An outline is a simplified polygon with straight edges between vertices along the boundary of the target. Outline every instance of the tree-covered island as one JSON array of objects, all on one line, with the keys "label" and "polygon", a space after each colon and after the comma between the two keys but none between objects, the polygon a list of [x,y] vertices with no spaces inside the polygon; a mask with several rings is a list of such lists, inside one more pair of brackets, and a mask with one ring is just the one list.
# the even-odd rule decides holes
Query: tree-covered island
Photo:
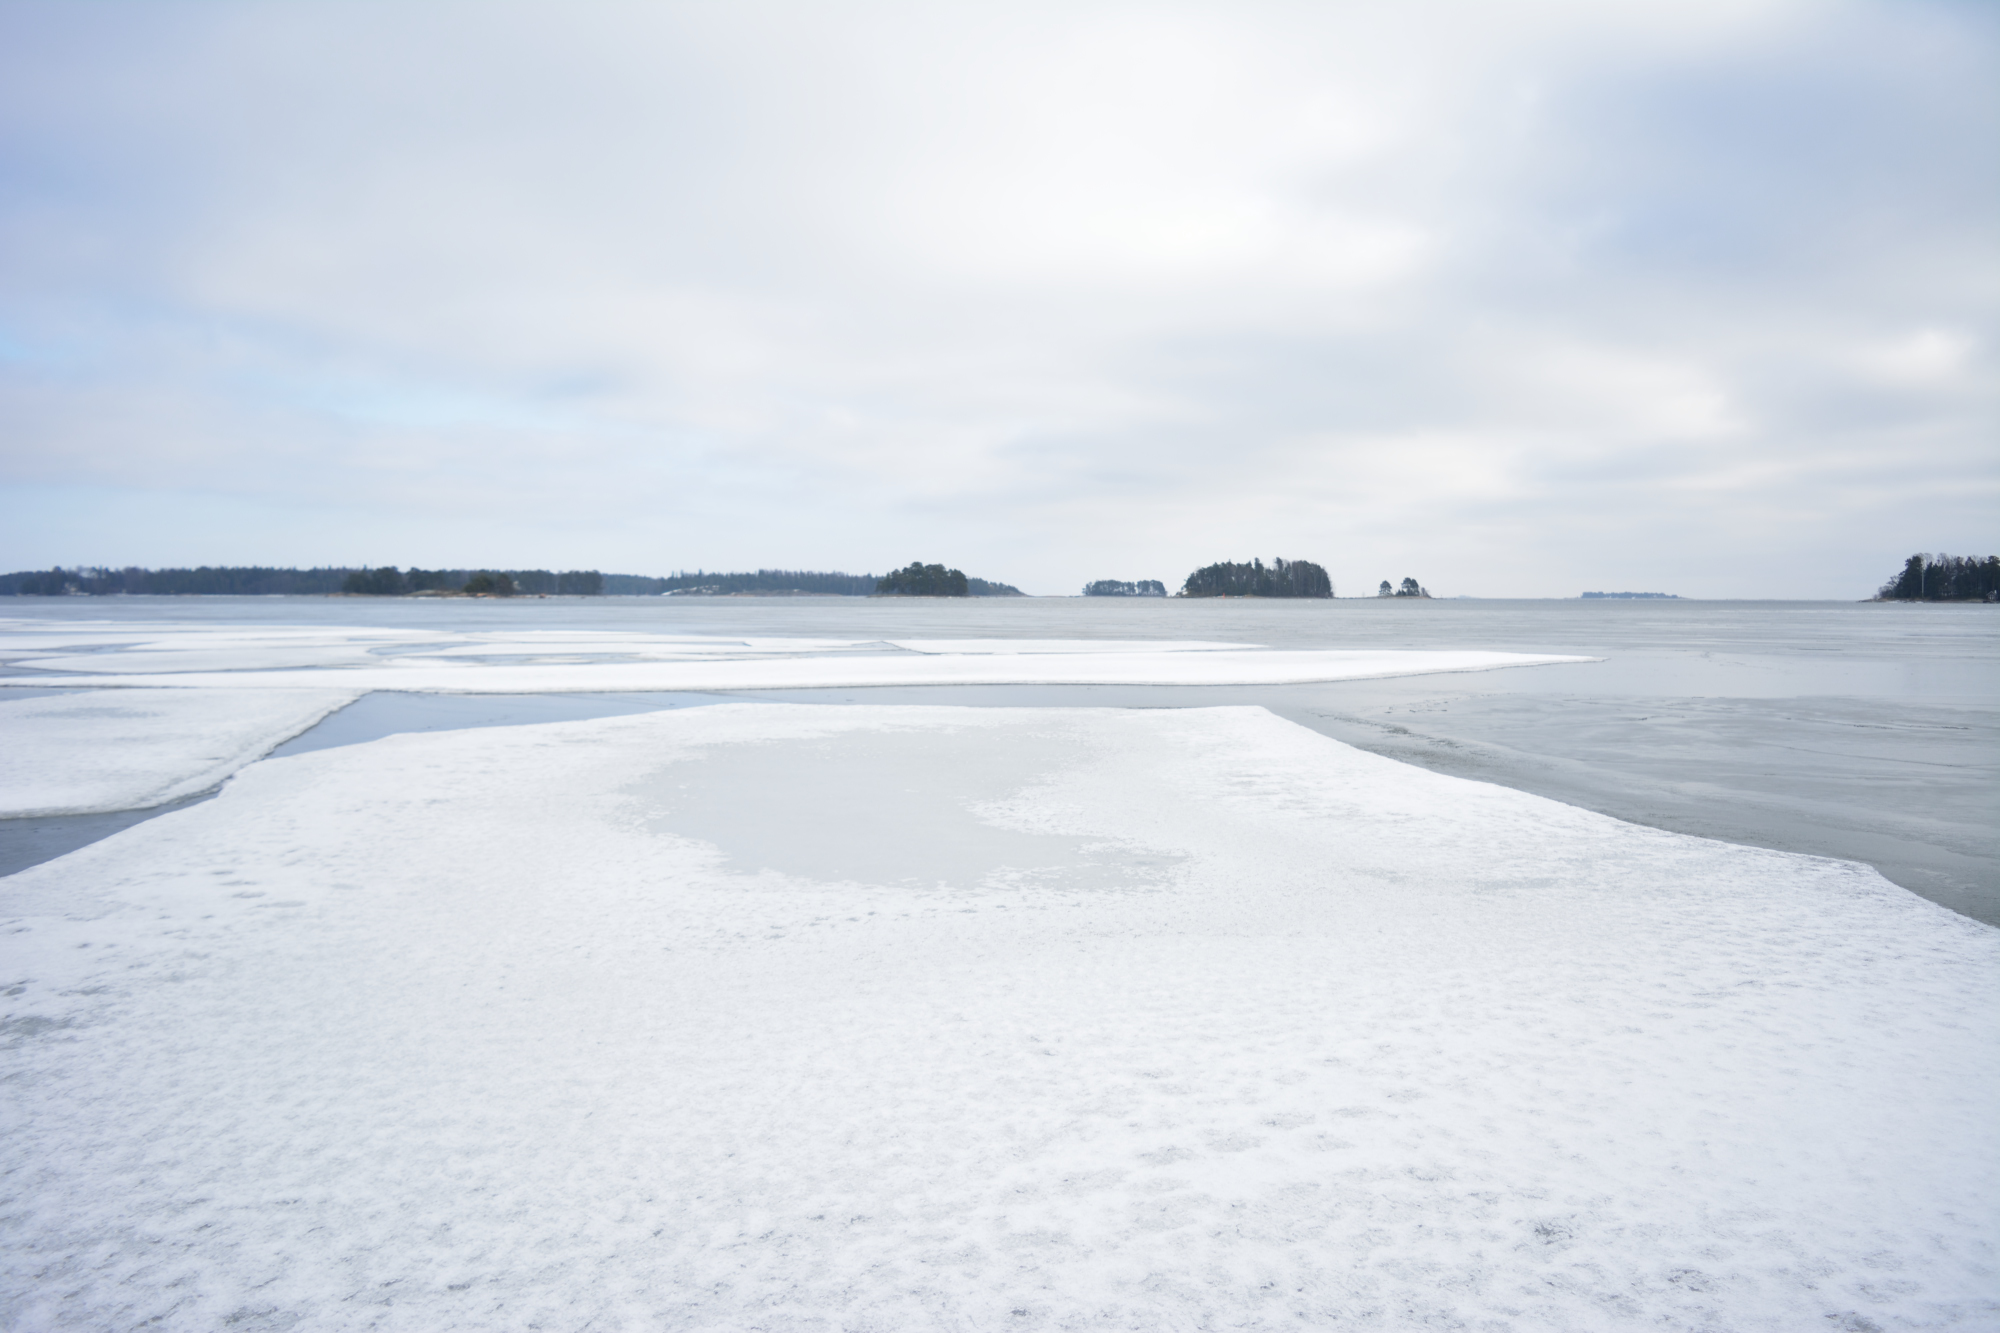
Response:
[{"label": "tree-covered island", "polygon": [[1941,601],[2000,601],[2000,555],[1982,558],[1918,553],[1909,557],[1901,571],[1879,589],[1874,600]]},{"label": "tree-covered island", "polygon": [[905,568],[893,571],[877,581],[873,595],[884,596],[970,597],[1025,596],[1017,587],[966,576],[962,571],[941,565],[914,562]]},{"label": "tree-covered island", "polygon": [[1097,580],[1083,586],[1082,595],[1089,597],[1164,597],[1168,595],[1163,582],[1156,580],[1123,581],[1119,580]]},{"label": "tree-covered island", "polygon": [[1335,590],[1324,567],[1312,562],[1277,559],[1267,568],[1259,558],[1247,563],[1220,562],[1196,570],[1188,576],[1178,597],[1199,597],[1332,598]]},{"label": "tree-covered island", "polygon": [[893,571],[879,580],[875,591],[877,595],[946,597],[970,597],[969,580],[962,571],[941,565],[914,562],[905,568]]}]

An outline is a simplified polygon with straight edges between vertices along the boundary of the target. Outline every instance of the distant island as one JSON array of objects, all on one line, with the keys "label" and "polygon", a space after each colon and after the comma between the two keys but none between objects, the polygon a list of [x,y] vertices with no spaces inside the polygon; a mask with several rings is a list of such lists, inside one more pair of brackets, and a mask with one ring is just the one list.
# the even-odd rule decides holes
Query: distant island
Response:
[{"label": "distant island", "polygon": [[1163,582],[1156,580],[1121,581],[1117,580],[1097,580],[1083,586],[1082,595],[1089,597],[1164,597],[1168,595]]},{"label": "distant island", "polygon": [[1335,594],[1328,572],[1315,562],[1278,559],[1269,567],[1254,559],[1247,563],[1221,562],[1200,568],[1189,575],[1177,597],[1198,597],[1332,598]]},{"label": "distant island", "polygon": [[996,596],[1025,596],[1019,589],[1009,585],[966,576],[962,571],[941,565],[914,562],[905,568],[894,571],[878,580],[873,591],[878,596],[986,597]]},{"label": "distant island", "polygon": [[[165,569],[81,567],[0,574],[0,596],[218,595],[223,596],[506,596],[689,595],[701,596],[876,595],[883,580],[872,574],[761,569],[753,572],[683,572],[667,577],[603,573],[595,570],[401,569],[393,566],[292,568],[206,567]],[[1013,586],[969,577],[963,596],[1024,596]]]},{"label": "distant island", "polygon": [[1654,592],[1615,592],[1587,591],[1580,594],[1582,599],[1638,599],[1679,600],[1679,595]]},{"label": "distant island", "polygon": [[1964,557],[1920,554],[1910,556],[1899,574],[1883,585],[1872,600],[1923,601],[2000,601],[2000,557]]},{"label": "distant island", "polygon": [[1382,581],[1376,594],[1377,598],[1412,598],[1429,599],[1432,595],[1413,578],[1405,577],[1402,581],[1400,587],[1393,587],[1387,579]]}]

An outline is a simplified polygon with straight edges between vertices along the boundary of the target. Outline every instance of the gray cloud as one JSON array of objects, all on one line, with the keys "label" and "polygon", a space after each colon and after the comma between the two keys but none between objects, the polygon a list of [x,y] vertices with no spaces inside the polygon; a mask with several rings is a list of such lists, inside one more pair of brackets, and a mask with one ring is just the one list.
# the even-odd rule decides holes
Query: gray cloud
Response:
[{"label": "gray cloud", "polygon": [[1910,548],[1989,550],[1994,541],[2000,28],[1986,6],[1773,4],[943,7],[935,6],[12,6],[0,11],[0,561],[511,561],[631,569],[778,564],[881,568],[923,555],[1049,592],[1098,576],[1173,578],[1211,558],[1283,554],[1324,560],[1347,589],[1413,571],[1440,592],[1572,594],[1587,582],[1715,595],[1862,595]]}]

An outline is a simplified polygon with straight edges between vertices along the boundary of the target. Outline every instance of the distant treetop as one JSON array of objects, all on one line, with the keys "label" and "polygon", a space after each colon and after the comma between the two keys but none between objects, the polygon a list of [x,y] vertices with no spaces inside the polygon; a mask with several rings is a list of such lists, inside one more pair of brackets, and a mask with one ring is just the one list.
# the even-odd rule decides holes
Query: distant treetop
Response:
[{"label": "distant treetop", "polygon": [[1114,580],[1098,580],[1084,585],[1083,596],[1166,597],[1167,592],[1163,582],[1156,580],[1140,580],[1133,582]]},{"label": "distant treetop", "polygon": [[1254,559],[1247,563],[1222,562],[1198,569],[1188,576],[1179,595],[1183,597],[1252,596],[1275,598],[1330,598],[1334,596],[1333,585],[1325,569],[1316,563],[1278,559],[1269,567]]},{"label": "distant treetop", "polygon": [[[472,593],[525,595],[796,594],[865,596],[875,593],[881,581],[874,575],[771,569],[735,573],[685,572],[666,577],[603,573],[595,570],[399,569],[395,566],[314,568],[222,567],[187,569],[73,567],[0,574],[0,596],[119,595],[329,595],[391,596]],[[947,595],[1022,596],[1018,587],[960,575],[965,589]]]},{"label": "distant treetop", "polygon": [[915,562],[885,576],[877,583],[876,593],[886,595],[964,597],[971,595],[967,577],[962,571],[940,565]]},{"label": "distant treetop", "polygon": [[616,574],[607,576],[607,592],[634,595],[660,595],[799,594],[864,596],[874,592],[879,578],[872,574],[858,575],[841,572],[773,569],[742,572],[682,571],[666,578]]},{"label": "distant treetop", "polygon": [[[481,571],[382,568],[329,568],[211,567],[158,569],[81,567],[0,575],[0,595],[202,595],[245,596],[346,594],[380,596],[459,591]],[[497,581],[506,579],[517,593],[529,595],[597,595],[605,591],[605,576],[597,571],[512,570],[483,572]]]},{"label": "distant treetop", "polygon": [[1876,595],[1877,600],[1959,601],[2000,601],[2000,557],[1992,556],[1982,558],[1918,553],[1909,557],[1899,574],[1883,585]]}]

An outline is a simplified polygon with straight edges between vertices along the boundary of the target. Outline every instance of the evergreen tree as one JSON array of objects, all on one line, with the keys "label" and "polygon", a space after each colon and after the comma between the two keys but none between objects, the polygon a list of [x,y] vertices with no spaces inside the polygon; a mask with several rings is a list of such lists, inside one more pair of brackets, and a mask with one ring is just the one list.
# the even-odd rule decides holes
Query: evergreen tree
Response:
[{"label": "evergreen tree", "polygon": [[894,571],[879,581],[876,590],[878,594],[897,595],[963,597],[971,595],[966,575],[956,569],[948,569],[940,564],[925,564],[914,562],[903,569]]},{"label": "evergreen tree", "polygon": [[877,576],[831,572],[761,569],[751,572],[715,573],[699,570],[691,573],[683,571],[667,578],[616,574],[604,575],[604,592],[622,595],[655,595],[672,592],[723,594],[728,593],[757,593],[867,596],[875,592],[879,580]]},{"label": "evergreen tree", "polygon": [[1114,596],[1165,597],[1167,593],[1163,583],[1157,580],[1139,580],[1135,582],[1116,580],[1098,580],[1085,585],[1083,589],[1083,596]]},{"label": "evergreen tree", "polygon": [[1334,594],[1332,583],[1324,568],[1312,562],[1278,559],[1268,568],[1259,559],[1243,564],[1223,562],[1198,569],[1188,576],[1179,595],[1185,597],[1230,596],[1253,596],[1279,598],[1331,598]]},{"label": "evergreen tree", "polygon": [[1901,572],[1881,588],[1876,595],[1881,600],[1920,600],[1933,601],[1976,600],[1981,601],[2000,600],[2000,557],[1963,557],[1940,554],[1934,556],[1921,553],[1909,556]]},{"label": "evergreen tree", "polygon": [[400,595],[409,590],[403,576],[396,567],[390,566],[377,569],[365,568],[349,573],[343,581],[342,592],[350,594],[379,596]]}]

